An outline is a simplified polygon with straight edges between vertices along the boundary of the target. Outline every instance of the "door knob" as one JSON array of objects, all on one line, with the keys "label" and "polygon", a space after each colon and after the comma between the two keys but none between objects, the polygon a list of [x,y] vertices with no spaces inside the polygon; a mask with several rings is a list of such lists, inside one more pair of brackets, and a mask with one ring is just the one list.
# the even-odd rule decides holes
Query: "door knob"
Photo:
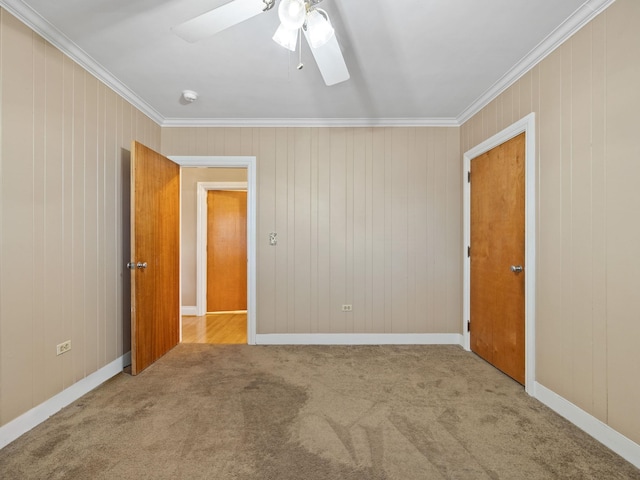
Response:
[{"label": "door knob", "polygon": [[132,270],[136,269],[143,269],[147,268],[147,262],[136,262],[138,263],[132,262],[128,262],[126,267]]},{"label": "door knob", "polygon": [[520,265],[512,265],[510,268],[511,271],[515,273],[519,273],[523,271],[523,267]]}]

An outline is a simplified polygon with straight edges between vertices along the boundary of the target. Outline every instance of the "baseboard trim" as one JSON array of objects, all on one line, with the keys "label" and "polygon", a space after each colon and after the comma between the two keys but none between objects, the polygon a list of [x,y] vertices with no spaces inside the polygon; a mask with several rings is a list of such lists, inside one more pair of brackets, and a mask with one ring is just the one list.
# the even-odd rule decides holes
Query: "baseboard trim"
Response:
[{"label": "baseboard trim", "polygon": [[125,365],[130,364],[130,351],[117,359],[62,391],[41,404],[35,407],[9,422],[0,428],[0,450],[62,409],[122,371]]},{"label": "baseboard trim", "polygon": [[596,418],[551,390],[536,382],[533,396],[560,415],[590,435],[598,441],[631,463],[638,468],[640,468],[640,445],[631,440]]},{"label": "baseboard trim", "polygon": [[181,315],[186,316],[197,316],[198,314],[197,307],[195,306],[182,306],[181,309]]},{"label": "baseboard trim", "polygon": [[311,334],[256,334],[256,344],[261,345],[462,345],[463,339],[462,334],[347,334],[336,334],[315,333]]}]

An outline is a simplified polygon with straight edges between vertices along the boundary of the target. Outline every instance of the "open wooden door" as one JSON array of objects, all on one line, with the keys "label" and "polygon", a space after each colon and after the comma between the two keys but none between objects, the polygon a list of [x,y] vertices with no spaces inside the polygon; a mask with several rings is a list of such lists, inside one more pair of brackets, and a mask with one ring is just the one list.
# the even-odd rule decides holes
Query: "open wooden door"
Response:
[{"label": "open wooden door", "polygon": [[471,193],[470,306],[471,310],[470,333],[471,350],[523,385],[525,378],[525,278],[524,274],[525,244],[525,135],[524,133],[471,160]]},{"label": "open wooden door", "polygon": [[131,261],[128,265],[131,273],[131,338],[132,374],[136,375],[154,362],[179,343],[180,313],[179,277],[180,177],[180,166],[145,146],[134,141],[131,148]]}]

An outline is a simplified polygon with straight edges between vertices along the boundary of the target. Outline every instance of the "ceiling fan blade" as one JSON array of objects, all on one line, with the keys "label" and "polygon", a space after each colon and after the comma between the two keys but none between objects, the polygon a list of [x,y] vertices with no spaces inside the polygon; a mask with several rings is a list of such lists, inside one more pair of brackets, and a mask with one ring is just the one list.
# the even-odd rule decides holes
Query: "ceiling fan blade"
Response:
[{"label": "ceiling fan blade", "polygon": [[345,81],[349,79],[350,75],[336,37],[334,34],[326,44],[316,48],[311,47],[307,31],[303,30],[308,43],[309,43],[312,53],[326,85],[331,86]]},{"label": "ceiling fan blade", "polygon": [[185,40],[193,43],[203,39],[244,21],[261,13],[265,10],[265,3],[261,0],[232,0],[232,1],[217,8],[196,17],[172,28],[173,32]]}]

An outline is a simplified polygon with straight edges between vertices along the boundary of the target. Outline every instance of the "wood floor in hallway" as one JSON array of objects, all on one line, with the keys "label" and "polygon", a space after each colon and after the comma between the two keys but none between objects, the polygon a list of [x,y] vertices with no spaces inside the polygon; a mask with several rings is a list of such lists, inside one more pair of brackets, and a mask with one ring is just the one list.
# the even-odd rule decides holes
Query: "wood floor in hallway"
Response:
[{"label": "wood floor in hallway", "polygon": [[247,315],[244,311],[243,313],[218,313],[208,314],[204,316],[182,316],[182,343],[230,344],[247,344]]}]

